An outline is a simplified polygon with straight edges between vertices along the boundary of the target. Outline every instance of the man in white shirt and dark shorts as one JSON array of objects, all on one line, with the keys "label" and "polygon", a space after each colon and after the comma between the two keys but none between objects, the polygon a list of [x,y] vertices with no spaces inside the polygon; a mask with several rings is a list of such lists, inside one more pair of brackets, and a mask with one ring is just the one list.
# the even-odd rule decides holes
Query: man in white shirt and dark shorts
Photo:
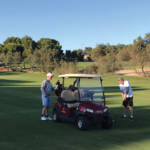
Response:
[{"label": "man in white shirt and dark shorts", "polygon": [[124,107],[124,111],[123,118],[127,118],[127,114],[129,110],[130,114],[130,119],[133,120],[133,94],[131,86],[129,82],[129,81],[122,79],[124,78],[119,78],[118,81],[120,85],[118,86],[120,86],[120,90],[122,93],[122,95],[123,103],[122,103]]}]

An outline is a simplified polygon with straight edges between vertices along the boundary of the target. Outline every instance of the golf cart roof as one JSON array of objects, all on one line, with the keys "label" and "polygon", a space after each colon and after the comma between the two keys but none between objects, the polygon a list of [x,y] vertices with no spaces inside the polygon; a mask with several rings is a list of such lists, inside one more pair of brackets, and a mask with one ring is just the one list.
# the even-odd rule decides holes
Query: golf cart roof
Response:
[{"label": "golf cart roof", "polygon": [[66,78],[102,78],[102,76],[101,75],[93,74],[62,74],[64,75],[59,75],[59,77]]}]

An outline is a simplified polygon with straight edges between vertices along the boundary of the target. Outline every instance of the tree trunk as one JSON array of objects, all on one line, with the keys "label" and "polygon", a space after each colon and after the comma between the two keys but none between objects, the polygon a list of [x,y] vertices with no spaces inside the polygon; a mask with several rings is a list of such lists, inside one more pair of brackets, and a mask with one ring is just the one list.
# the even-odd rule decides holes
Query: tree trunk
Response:
[{"label": "tree trunk", "polygon": [[144,65],[140,66],[143,67],[141,69],[144,76],[145,78],[146,76],[146,74],[144,70]]}]

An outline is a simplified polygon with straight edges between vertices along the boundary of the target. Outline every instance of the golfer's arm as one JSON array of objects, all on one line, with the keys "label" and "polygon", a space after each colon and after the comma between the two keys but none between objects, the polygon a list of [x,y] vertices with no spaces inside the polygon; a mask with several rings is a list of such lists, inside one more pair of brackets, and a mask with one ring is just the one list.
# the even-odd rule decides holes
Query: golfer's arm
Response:
[{"label": "golfer's arm", "polygon": [[42,94],[46,96],[45,87],[45,83],[42,83],[41,88],[41,90]]},{"label": "golfer's arm", "polygon": [[124,100],[124,93],[122,91],[121,96],[122,94],[122,100]]},{"label": "golfer's arm", "polygon": [[42,94],[45,95],[46,95],[46,93],[43,87],[41,87]]},{"label": "golfer's arm", "polygon": [[129,87],[126,87],[126,95],[128,95],[129,91]]}]

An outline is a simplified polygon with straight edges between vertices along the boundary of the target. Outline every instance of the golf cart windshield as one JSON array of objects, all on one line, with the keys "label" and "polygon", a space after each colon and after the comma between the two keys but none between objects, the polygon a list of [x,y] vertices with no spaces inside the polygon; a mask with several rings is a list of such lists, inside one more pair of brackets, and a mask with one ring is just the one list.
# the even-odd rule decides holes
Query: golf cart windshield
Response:
[{"label": "golf cart windshield", "polygon": [[93,101],[91,100],[98,101],[103,101],[105,105],[105,100],[104,91],[102,85],[102,76],[98,75],[88,74],[64,74],[66,75],[62,75],[58,76],[63,78],[63,82],[64,82],[64,78],[74,78],[73,83],[71,86],[72,89],[76,95],[76,97],[78,97],[80,101]]},{"label": "golf cart windshield", "polygon": [[103,101],[103,89],[100,85],[99,79],[97,78],[93,78],[89,79],[81,79],[80,82],[80,96],[81,100],[85,100],[88,101],[92,100],[97,101]]}]

